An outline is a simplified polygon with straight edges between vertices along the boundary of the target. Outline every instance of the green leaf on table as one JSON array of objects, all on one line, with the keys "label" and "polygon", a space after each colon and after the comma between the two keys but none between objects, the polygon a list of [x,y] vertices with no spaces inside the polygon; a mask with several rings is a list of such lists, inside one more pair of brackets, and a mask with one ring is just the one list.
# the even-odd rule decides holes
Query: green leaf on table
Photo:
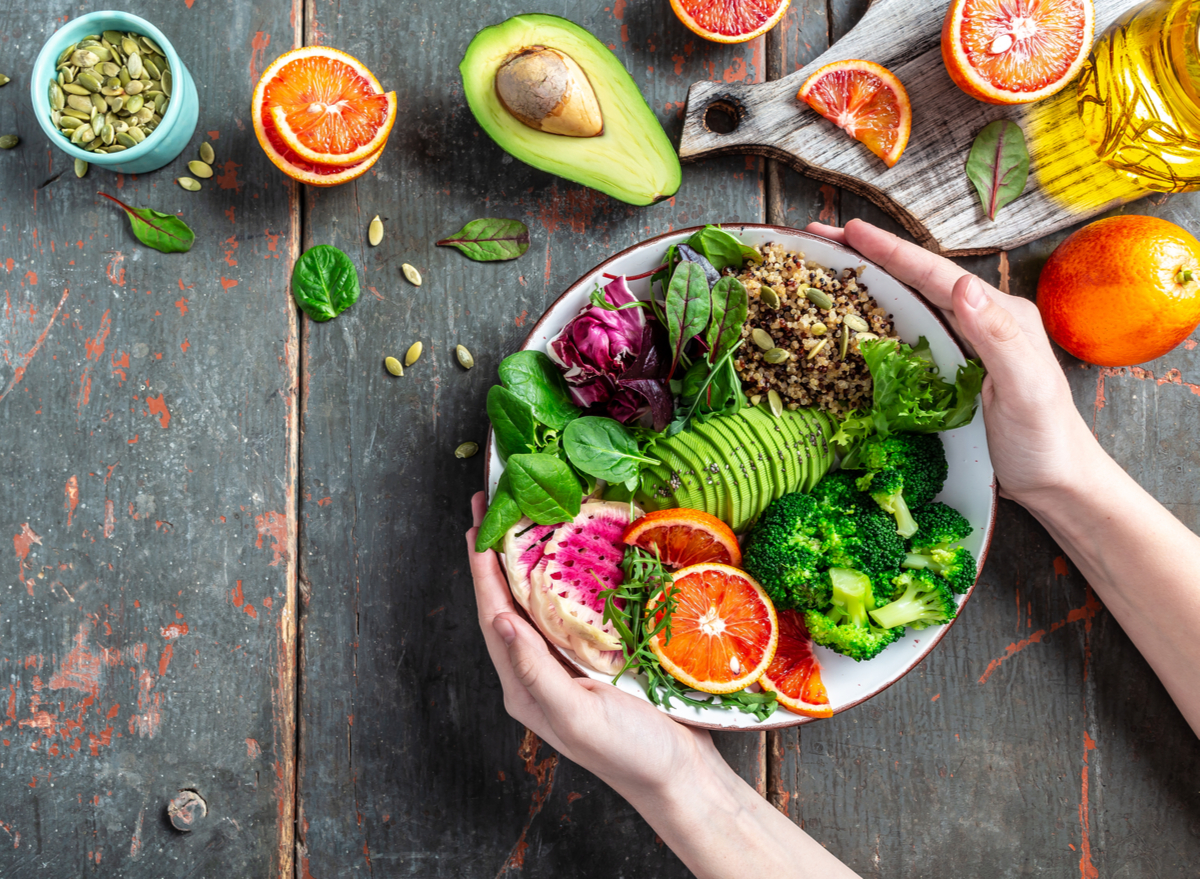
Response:
[{"label": "green leaf on table", "polygon": [[975,138],[966,163],[966,174],[975,187],[985,212],[992,221],[1000,209],[1013,201],[1022,193],[1027,181],[1030,159],[1024,136],[1020,126],[1008,120],[996,120],[985,126]]},{"label": "green leaf on table", "polygon": [[544,352],[537,351],[519,351],[503,359],[498,368],[499,377],[507,389],[531,406],[535,419],[548,427],[559,430],[579,416],[579,408],[572,400],[561,372]]},{"label": "green leaf on table", "polygon": [[563,447],[572,465],[579,470],[610,483],[622,483],[635,478],[642,464],[657,464],[657,460],[643,456],[639,452],[637,441],[631,432],[612,418],[593,416],[585,416],[572,421],[564,430]]},{"label": "green leaf on table", "polygon": [[476,539],[475,552],[483,552],[489,549],[499,549],[506,532],[521,519],[521,511],[512,495],[507,470],[499,479],[496,492],[481,523]]},{"label": "green leaf on table", "polygon": [[685,346],[690,339],[703,332],[709,322],[711,314],[711,295],[706,275],[702,267],[694,262],[681,262],[672,275],[666,294],[665,311],[672,361],[670,373],[673,373]]},{"label": "green leaf on table", "polygon": [[748,294],[741,282],[735,276],[723,276],[711,290],[711,322],[708,328],[705,341],[709,349],[708,359],[711,364],[718,359],[739,339],[748,311]]},{"label": "green leaf on table", "polygon": [[530,236],[527,226],[518,220],[491,218],[472,220],[451,236],[436,242],[437,246],[453,246],[474,261],[498,261],[515,259],[527,251],[530,245]]},{"label": "green leaf on table", "polygon": [[147,208],[133,208],[101,191],[100,195],[120,206],[128,216],[133,234],[144,244],[163,253],[181,253],[191,250],[195,237],[194,232],[176,215],[163,213]]},{"label": "green leaf on table", "polygon": [[300,309],[316,322],[323,322],[332,319],[357,301],[360,291],[357,269],[348,256],[336,247],[329,245],[316,245],[303,253],[294,266],[291,283],[293,295]]},{"label": "green leaf on table", "polygon": [[532,452],[538,447],[535,421],[532,408],[528,403],[509,390],[500,385],[494,385],[489,389],[486,406],[488,416],[494,432],[500,457],[503,462],[511,455]]},{"label": "green leaf on table", "polygon": [[512,493],[522,513],[538,525],[556,524],[573,519],[581,511],[582,491],[579,481],[568,465],[556,456],[548,454],[515,454],[508,459],[506,473],[509,477]]}]

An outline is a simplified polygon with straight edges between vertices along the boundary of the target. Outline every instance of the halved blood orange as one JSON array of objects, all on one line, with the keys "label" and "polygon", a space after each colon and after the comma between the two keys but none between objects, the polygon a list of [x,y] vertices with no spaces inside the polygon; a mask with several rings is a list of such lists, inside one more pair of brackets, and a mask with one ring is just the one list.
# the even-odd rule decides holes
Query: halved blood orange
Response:
[{"label": "halved blood orange", "polygon": [[650,512],[631,523],[623,533],[624,544],[637,546],[652,552],[657,548],[661,562],[674,569],[704,562],[712,562],[740,566],[742,557],[737,538],[726,523],[706,512],[685,508],[676,508]]},{"label": "halved blood orange", "polygon": [[903,152],[909,138],[912,122],[911,106],[907,92],[892,72],[873,62],[855,59],[830,63],[820,68],[809,77],[801,87],[796,96],[825,118],[844,130],[852,137],[865,145],[889,167],[894,166]]},{"label": "halved blood orange", "polygon": [[269,158],[283,173],[300,182],[317,187],[328,187],[348,182],[362,175],[376,163],[382,154],[382,149],[362,162],[346,166],[319,165],[305,161],[285,145],[269,119],[264,119],[261,113],[256,111],[252,118],[259,142]]},{"label": "halved blood orange", "polygon": [[800,612],[793,610],[778,611],[779,640],[775,655],[770,664],[758,681],[763,689],[775,692],[779,703],[795,713],[809,717],[822,718],[832,717],[833,711],[826,690],[821,680],[819,663],[813,653],[811,639]]},{"label": "halved blood orange", "polygon": [[[773,659],[778,638],[776,615],[773,605],[758,583],[745,572],[725,564],[703,563],[684,568],[674,574],[675,608],[671,616],[671,636],[668,643],[662,632],[650,639],[650,646],[665,670],[684,684],[698,691],[719,694],[741,690],[758,680]],[[662,615],[661,594],[648,603],[647,611],[656,626]]]},{"label": "halved blood orange", "polygon": [[1038,101],[1061,90],[1077,75],[1090,50],[1094,32],[1095,14],[1092,0],[1056,0],[1049,2],[1034,0],[952,0],[944,20],[941,47],[947,72],[959,88],[976,99],[993,104],[1020,104]]},{"label": "halved blood orange", "polygon": [[790,0],[671,0],[672,9],[683,24],[696,34],[710,41],[722,43],[737,43],[747,41],[762,35],[776,25],[789,6]]}]

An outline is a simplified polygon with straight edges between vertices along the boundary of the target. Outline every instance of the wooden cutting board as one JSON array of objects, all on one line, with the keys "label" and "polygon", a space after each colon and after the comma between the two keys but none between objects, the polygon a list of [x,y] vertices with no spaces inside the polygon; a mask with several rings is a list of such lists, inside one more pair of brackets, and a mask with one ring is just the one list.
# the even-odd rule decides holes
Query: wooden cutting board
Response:
[{"label": "wooden cutting board", "polygon": [[[940,50],[941,29],[948,3],[923,0],[875,0],[858,24],[842,39],[807,66],[779,80],[755,84],[698,82],[690,87],[679,156],[686,162],[729,153],[753,153],[784,161],[802,173],[864,195],[892,214],[926,247],[950,255],[979,254],[1011,249],[1051,232],[1147,194],[1097,159],[1084,135],[1075,107],[1074,83],[1057,95],[1033,105],[996,106],[976,101],[959,90],[946,73]],[[795,98],[800,86],[811,73],[827,63],[847,59],[868,59],[893,70],[908,91],[913,109],[913,127],[907,147],[897,166],[889,169],[877,157]],[[1023,194],[989,221],[963,169],[973,138],[990,121],[1006,118],[1018,123],[1025,132],[1031,155],[1030,179]],[[1095,0],[1097,35],[1142,0]]]}]

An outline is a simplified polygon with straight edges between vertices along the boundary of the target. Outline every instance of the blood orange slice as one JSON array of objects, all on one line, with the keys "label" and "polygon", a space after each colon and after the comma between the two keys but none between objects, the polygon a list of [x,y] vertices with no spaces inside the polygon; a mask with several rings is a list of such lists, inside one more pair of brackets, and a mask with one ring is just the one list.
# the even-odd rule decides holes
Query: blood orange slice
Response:
[{"label": "blood orange slice", "polygon": [[[742,690],[758,679],[774,657],[778,636],[775,609],[759,584],[743,571],[724,564],[704,563],[684,568],[674,574],[675,608],[671,616],[671,636],[668,643],[661,632],[650,639],[650,646],[665,670],[684,684],[698,691],[719,694]],[[648,603],[647,610],[656,626],[662,615],[660,596]]]},{"label": "blood orange slice", "polygon": [[687,508],[677,508],[651,512],[631,523],[623,533],[624,544],[638,546],[651,552],[657,551],[663,564],[675,569],[704,562],[713,562],[737,566],[741,565],[741,551],[736,537],[728,525],[711,514]]},{"label": "blood orange slice", "polygon": [[1085,61],[1093,39],[1095,14],[1092,0],[1056,0],[1052,3],[1033,0],[952,0],[944,22],[941,40],[942,55],[950,77],[964,92],[979,100],[995,104],[1019,104],[1037,101],[1061,91],[1076,75]]},{"label": "blood orange slice", "polygon": [[852,137],[865,145],[889,167],[894,166],[905,149],[911,131],[912,113],[909,98],[902,84],[889,70],[873,62],[862,60],[847,60],[828,64],[814,72],[801,87],[796,96],[825,118],[844,130]]},{"label": "blood orange slice", "polygon": [[819,718],[832,717],[833,711],[826,690],[821,680],[819,663],[813,653],[811,639],[800,612],[788,610],[778,612],[779,638],[775,656],[759,680],[760,687],[776,693],[778,702],[793,712],[805,716]]},{"label": "blood orange slice", "polygon": [[790,0],[671,0],[672,9],[683,24],[696,34],[708,40],[721,43],[736,43],[750,40],[763,34],[776,25],[788,8]]}]

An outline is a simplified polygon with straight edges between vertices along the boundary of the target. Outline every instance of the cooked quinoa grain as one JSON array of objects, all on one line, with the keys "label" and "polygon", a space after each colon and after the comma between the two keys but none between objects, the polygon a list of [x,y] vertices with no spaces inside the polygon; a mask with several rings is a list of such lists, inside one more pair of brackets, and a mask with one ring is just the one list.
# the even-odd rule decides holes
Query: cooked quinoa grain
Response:
[{"label": "cooked quinoa grain", "polygon": [[[772,388],[780,394],[789,409],[810,405],[839,414],[870,405],[872,385],[870,374],[857,343],[868,338],[896,338],[891,315],[877,305],[852,268],[844,270],[840,276],[820,266],[806,263],[803,253],[787,252],[781,244],[768,244],[755,248],[764,257],[761,263],[748,262],[738,277],[749,294],[749,310],[741,335],[746,341],[735,356],[735,366],[747,396],[766,395]],[[772,355],[749,339],[756,329],[768,333],[774,345]],[[844,359],[841,354],[843,333],[847,336]],[[764,287],[771,287],[765,299],[761,293]],[[790,355],[782,359],[777,349]],[[820,307],[831,302],[833,308]],[[775,298],[779,307],[771,307]]]}]

